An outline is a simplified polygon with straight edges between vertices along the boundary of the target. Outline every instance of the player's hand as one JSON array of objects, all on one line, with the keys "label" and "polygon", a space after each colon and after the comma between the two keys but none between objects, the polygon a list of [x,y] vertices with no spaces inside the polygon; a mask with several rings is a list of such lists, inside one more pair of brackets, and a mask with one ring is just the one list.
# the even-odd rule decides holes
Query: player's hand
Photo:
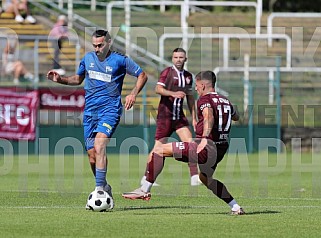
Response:
[{"label": "player's hand", "polygon": [[182,91],[176,91],[178,92],[173,92],[172,96],[175,98],[183,98],[187,95]]},{"label": "player's hand", "polygon": [[206,147],[207,143],[207,139],[206,138],[202,138],[201,143],[198,145],[196,153],[198,154],[199,153]]},{"label": "player's hand", "polygon": [[58,81],[62,78],[61,77],[56,71],[52,70],[50,70],[47,74],[47,79],[48,79],[54,82],[60,82]]},{"label": "player's hand", "polygon": [[128,110],[133,106],[136,100],[136,96],[132,94],[131,94],[127,96],[126,95],[125,104],[125,109]]}]

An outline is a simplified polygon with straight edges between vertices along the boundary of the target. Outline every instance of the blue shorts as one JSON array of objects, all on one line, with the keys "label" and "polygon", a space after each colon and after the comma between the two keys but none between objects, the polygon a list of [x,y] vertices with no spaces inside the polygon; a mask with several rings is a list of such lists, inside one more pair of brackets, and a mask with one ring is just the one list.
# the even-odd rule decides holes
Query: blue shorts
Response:
[{"label": "blue shorts", "polygon": [[106,134],[108,138],[111,138],[119,123],[120,119],[120,115],[116,114],[108,114],[108,116],[106,115],[93,115],[95,116],[89,115],[84,115],[83,121],[85,146],[86,150],[92,149],[94,146],[94,142],[96,134],[99,132]]}]

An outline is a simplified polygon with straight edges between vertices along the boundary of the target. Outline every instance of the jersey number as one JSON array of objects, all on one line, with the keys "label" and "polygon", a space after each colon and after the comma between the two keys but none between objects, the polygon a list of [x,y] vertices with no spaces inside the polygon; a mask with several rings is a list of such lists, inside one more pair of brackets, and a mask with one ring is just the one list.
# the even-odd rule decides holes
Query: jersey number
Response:
[{"label": "jersey number", "polygon": [[227,122],[224,128],[224,131],[228,131],[231,125],[231,106],[229,105],[223,105],[223,109],[222,110],[222,105],[218,105],[217,108],[219,116],[218,127],[218,131],[223,131],[223,114],[229,114],[227,115],[228,117]]}]

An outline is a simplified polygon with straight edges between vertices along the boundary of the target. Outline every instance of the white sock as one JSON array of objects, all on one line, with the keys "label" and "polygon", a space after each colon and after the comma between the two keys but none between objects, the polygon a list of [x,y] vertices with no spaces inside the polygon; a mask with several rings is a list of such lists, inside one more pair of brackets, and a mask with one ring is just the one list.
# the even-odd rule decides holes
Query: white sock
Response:
[{"label": "white sock", "polygon": [[234,199],[228,204],[231,208],[233,210],[231,211],[236,211],[240,209],[240,207]]},{"label": "white sock", "polygon": [[153,183],[149,182],[145,179],[142,183],[141,188],[142,191],[146,192],[150,192],[151,188],[153,185]]}]

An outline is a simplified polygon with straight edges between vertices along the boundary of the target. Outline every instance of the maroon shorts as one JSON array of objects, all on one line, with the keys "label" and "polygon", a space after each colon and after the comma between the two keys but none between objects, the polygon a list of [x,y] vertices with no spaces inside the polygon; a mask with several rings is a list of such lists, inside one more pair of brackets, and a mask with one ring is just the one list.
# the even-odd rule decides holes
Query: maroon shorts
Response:
[{"label": "maroon shorts", "polygon": [[186,117],[184,117],[178,120],[162,119],[157,119],[156,127],[155,138],[156,140],[160,140],[164,138],[170,137],[172,133],[179,129],[183,127],[188,127],[189,125],[189,123]]},{"label": "maroon shorts", "polygon": [[[173,156],[176,160],[184,162],[191,162],[198,163],[201,172],[204,172],[211,168],[211,173],[214,173],[218,163],[223,159],[226,152],[228,148],[228,143],[216,144],[212,141],[209,141],[207,146],[198,154],[196,152],[198,144],[200,141],[198,138],[196,141],[190,142],[172,142]],[[205,172],[208,174],[209,172]]]}]

